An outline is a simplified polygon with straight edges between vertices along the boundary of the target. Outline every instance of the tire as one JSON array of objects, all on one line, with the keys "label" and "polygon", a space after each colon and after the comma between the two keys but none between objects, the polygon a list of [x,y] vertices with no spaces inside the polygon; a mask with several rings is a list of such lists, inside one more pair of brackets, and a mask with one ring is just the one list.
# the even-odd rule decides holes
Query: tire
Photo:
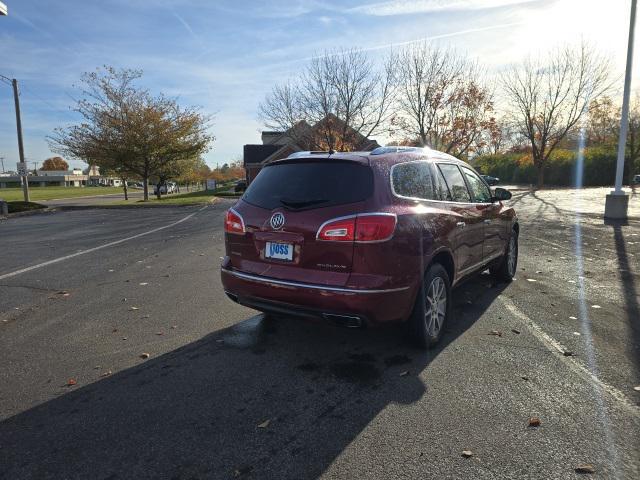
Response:
[{"label": "tire", "polygon": [[[419,347],[425,349],[435,345],[441,338],[446,324],[451,315],[452,304],[450,280],[446,271],[442,265],[435,263],[429,267],[420,287],[409,322],[411,341]],[[440,306],[435,311],[432,307],[434,301]]]},{"label": "tire", "polygon": [[515,277],[517,269],[518,251],[518,234],[515,228],[512,232],[504,254],[496,265],[490,268],[490,272],[496,279],[509,282]]}]

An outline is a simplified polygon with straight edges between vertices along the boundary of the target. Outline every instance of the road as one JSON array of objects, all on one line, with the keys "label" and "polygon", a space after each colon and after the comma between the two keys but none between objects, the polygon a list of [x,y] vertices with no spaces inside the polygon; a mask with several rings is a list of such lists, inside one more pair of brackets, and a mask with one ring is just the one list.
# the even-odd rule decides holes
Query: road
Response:
[{"label": "road", "polygon": [[[632,220],[628,226],[606,226],[593,215],[576,215],[526,191],[513,198],[522,222],[518,278],[511,284],[494,284],[486,273],[455,290],[455,317],[438,348],[425,353],[408,346],[400,328],[349,330],[293,318],[269,319],[227,300],[220,286],[218,264],[223,252],[221,224],[227,201],[204,207],[66,211],[10,219],[0,223],[0,352],[0,478],[197,479],[213,478],[292,479],[396,478],[561,479],[581,477],[573,471],[579,464],[593,464],[596,478],[640,479],[640,393],[633,388],[640,384],[640,221]],[[529,417],[540,417],[540,427],[528,427]]]}]

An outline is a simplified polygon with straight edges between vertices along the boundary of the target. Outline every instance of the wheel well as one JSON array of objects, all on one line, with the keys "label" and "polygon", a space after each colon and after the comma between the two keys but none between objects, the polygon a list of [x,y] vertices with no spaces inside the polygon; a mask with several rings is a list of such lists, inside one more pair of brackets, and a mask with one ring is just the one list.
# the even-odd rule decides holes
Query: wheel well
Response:
[{"label": "wheel well", "polygon": [[452,284],[454,281],[454,269],[455,271],[454,265],[453,258],[449,252],[439,252],[433,259],[429,266],[435,263],[438,263],[443,266],[447,273],[449,277],[449,282]]}]

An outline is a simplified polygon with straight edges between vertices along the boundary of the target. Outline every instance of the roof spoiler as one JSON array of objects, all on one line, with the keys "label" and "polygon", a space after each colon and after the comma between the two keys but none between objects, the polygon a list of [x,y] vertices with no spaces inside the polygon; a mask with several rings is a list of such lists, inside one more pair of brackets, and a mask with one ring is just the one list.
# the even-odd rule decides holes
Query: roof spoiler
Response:
[{"label": "roof spoiler", "polygon": [[331,155],[335,153],[347,153],[345,152],[335,152],[334,150],[331,150],[327,151],[304,151],[296,152],[291,154],[287,157],[285,158],[292,159],[308,156],[311,155]]}]

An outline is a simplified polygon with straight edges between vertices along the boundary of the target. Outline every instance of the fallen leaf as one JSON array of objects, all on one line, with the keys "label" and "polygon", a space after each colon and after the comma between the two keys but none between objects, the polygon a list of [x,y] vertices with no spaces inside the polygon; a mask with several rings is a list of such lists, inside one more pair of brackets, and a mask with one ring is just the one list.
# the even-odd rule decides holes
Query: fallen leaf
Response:
[{"label": "fallen leaf", "polygon": [[511,331],[516,334],[520,334],[520,331],[516,329],[512,329]]},{"label": "fallen leaf", "polygon": [[570,316],[569,318],[573,320],[577,320],[578,319],[574,316]]},{"label": "fallen leaf", "polygon": [[140,356],[141,359],[148,359],[150,356],[150,354],[148,353],[142,353]]},{"label": "fallen leaf", "polygon": [[537,282],[537,280],[532,278],[527,278],[527,281],[532,282]]},{"label": "fallen leaf", "polygon": [[113,371],[109,370],[101,374],[101,377],[104,377],[109,376],[113,373],[111,372]]},{"label": "fallen leaf", "polygon": [[108,272],[114,272],[114,270],[113,269],[109,269]]},{"label": "fallen leaf", "polygon": [[409,371],[404,371],[400,373],[399,376],[404,377],[402,376],[407,376],[409,373]]},{"label": "fallen leaf", "polygon": [[541,424],[541,420],[537,417],[530,417],[528,423],[529,427],[539,427]]},{"label": "fallen leaf", "polygon": [[541,271],[537,271],[534,273],[538,274],[542,274],[543,272]]},{"label": "fallen leaf", "polygon": [[602,307],[598,305],[592,305],[592,308],[596,309],[600,309]]},{"label": "fallen leaf", "polygon": [[563,355],[566,357],[570,356],[574,356],[574,352],[570,351],[571,350],[567,350],[563,352]]},{"label": "fallen leaf", "polygon": [[117,328],[113,328],[112,333],[114,333],[118,332],[118,329]]},{"label": "fallen leaf", "polygon": [[269,425],[271,420],[269,419],[268,419],[263,422],[257,425],[259,426],[256,427],[261,428],[267,428]]},{"label": "fallen leaf", "polygon": [[634,388],[635,391],[640,391],[640,385],[635,387]]},{"label": "fallen leaf", "polygon": [[489,332],[488,335],[499,336],[497,337],[502,337],[502,332],[495,330],[493,330]]},{"label": "fallen leaf", "polygon": [[72,386],[77,384],[77,381],[75,379],[71,378],[67,380],[67,386]]},{"label": "fallen leaf", "polygon": [[127,340],[127,337],[122,337],[122,340],[125,341]]},{"label": "fallen leaf", "polygon": [[467,458],[469,458],[473,456],[474,455],[472,451],[468,450],[464,450],[463,452],[462,450],[462,457]]},{"label": "fallen leaf", "polygon": [[595,468],[590,464],[581,464],[583,465],[578,465],[575,469],[576,474],[577,473],[584,474],[590,474],[595,473]]},{"label": "fallen leaf", "polygon": [[141,286],[145,286],[149,284],[146,282],[142,282],[138,284]]},{"label": "fallen leaf", "polygon": [[575,332],[574,330],[573,335],[578,336],[582,335],[578,332]]},{"label": "fallen leaf", "polygon": [[525,376],[521,376],[521,377],[524,381],[528,381],[529,379],[529,377]]},{"label": "fallen leaf", "polygon": [[139,307],[132,306],[132,307],[128,310],[133,311],[139,310]]}]

